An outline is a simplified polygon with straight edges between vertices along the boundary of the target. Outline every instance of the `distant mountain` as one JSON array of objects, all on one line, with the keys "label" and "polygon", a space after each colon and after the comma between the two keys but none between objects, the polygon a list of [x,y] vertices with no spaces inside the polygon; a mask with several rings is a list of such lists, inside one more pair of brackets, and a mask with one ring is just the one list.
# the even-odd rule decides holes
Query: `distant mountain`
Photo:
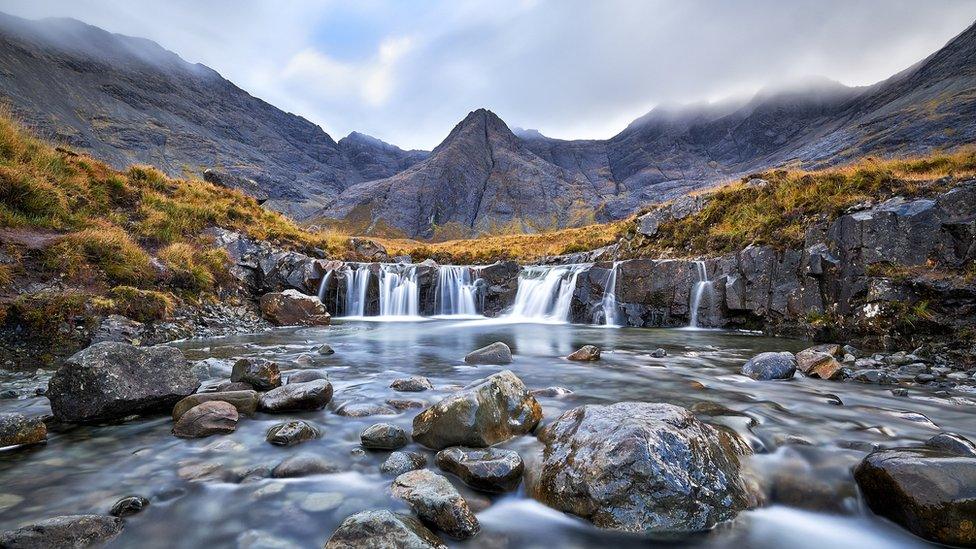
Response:
[{"label": "distant mountain", "polygon": [[407,152],[359,133],[338,144],[316,124],[290,114],[248,94],[206,66],[188,63],[149,40],[113,34],[72,19],[27,20],[0,14],[0,95],[16,114],[42,135],[90,153],[121,169],[133,163],[150,163],[176,176],[186,169],[199,173],[206,168],[215,168],[255,180],[271,197],[267,205],[300,217],[317,210],[351,184],[391,175],[424,157],[422,152]]}]

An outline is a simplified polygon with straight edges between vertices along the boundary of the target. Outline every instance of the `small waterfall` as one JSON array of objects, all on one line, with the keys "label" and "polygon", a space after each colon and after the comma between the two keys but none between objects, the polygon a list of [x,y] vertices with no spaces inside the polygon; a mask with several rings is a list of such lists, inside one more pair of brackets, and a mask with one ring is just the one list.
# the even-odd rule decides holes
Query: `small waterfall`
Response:
[{"label": "small waterfall", "polygon": [[616,281],[619,262],[614,262],[612,269],[608,275],[608,279],[604,288],[604,294],[601,302],[601,306],[603,314],[604,325],[618,327],[621,325],[619,319],[619,313],[616,296]]},{"label": "small waterfall", "polygon": [[689,328],[699,328],[699,309],[701,305],[702,298],[707,294],[711,297],[712,284],[708,277],[705,261],[697,261],[695,262],[698,279],[692,289],[690,305],[690,317]]},{"label": "small waterfall", "polygon": [[356,316],[360,317],[365,316],[365,311],[368,285],[370,276],[370,271],[367,264],[358,264],[354,270],[351,265],[347,265],[347,270],[345,274],[345,280],[346,290],[344,316]]},{"label": "small waterfall", "polygon": [[379,274],[379,298],[380,316],[419,316],[419,288],[417,278],[416,265],[395,264],[393,265],[382,265]]},{"label": "small waterfall", "polygon": [[478,280],[474,275],[474,269],[466,266],[453,266],[446,265],[438,267],[438,279],[436,293],[436,310],[438,315],[455,315],[476,316],[480,314],[478,310]]},{"label": "small waterfall", "polygon": [[330,269],[324,274],[319,286],[317,293],[317,296],[320,302],[324,302],[326,292],[334,272]]},{"label": "small waterfall", "polygon": [[584,265],[551,266],[535,266],[525,267],[519,275],[517,291],[511,317],[545,320],[568,321],[572,299],[579,274],[589,266]]}]

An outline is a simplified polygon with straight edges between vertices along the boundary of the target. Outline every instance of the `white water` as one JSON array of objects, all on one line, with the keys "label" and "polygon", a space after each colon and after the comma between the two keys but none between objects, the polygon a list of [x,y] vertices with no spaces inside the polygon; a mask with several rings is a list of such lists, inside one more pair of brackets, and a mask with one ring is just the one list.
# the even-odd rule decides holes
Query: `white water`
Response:
[{"label": "white water", "polygon": [[535,266],[525,267],[519,275],[517,292],[514,305],[509,317],[516,319],[568,322],[573,295],[579,274],[586,269],[589,265],[548,266]]},{"label": "white water", "polygon": [[697,261],[695,262],[698,279],[692,290],[690,305],[690,317],[689,328],[699,328],[699,310],[702,299],[706,294],[711,298],[712,286],[711,282],[708,278],[706,266],[704,261]]},{"label": "white water", "polygon": [[611,327],[620,327],[619,314],[616,297],[616,281],[619,262],[614,262],[604,289],[604,295],[601,302],[601,307],[603,312],[604,324]]},{"label": "white water", "polygon": [[370,276],[370,271],[367,264],[360,264],[354,269],[348,265],[345,275],[346,291],[345,305],[343,313],[347,317],[351,316],[360,317],[365,316],[366,295]]},{"label": "white water", "polygon": [[320,302],[324,302],[325,295],[332,276],[333,276],[333,271],[329,269],[324,275],[321,281],[318,289],[317,296]]},{"label": "white water", "polygon": [[438,279],[436,293],[436,308],[438,316],[479,316],[478,303],[478,292],[477,279],[474,275],[474,269],[467,266],[459,266],[441,265],[438,270]]},{"label": "white water", "polygon": [[379,304],[381,317],[419,317],[419,289],[417,278],[416,266],[410,265],[394,264],[396,265],[382,265],[379,274]]}]

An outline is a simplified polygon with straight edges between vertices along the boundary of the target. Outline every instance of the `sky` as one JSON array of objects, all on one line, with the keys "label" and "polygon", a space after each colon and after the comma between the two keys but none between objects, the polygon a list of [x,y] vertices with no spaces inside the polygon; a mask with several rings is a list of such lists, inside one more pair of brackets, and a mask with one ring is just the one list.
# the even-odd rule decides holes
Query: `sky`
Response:
[{"label": "sky", "polygon": [[189,61],[205,64],[257,97],[316,122],[337,140],[352,131],[366,133],[405,148],[431,149],[469,112],[482,106],[495,112],[511,126],[537,129],[548,136],[568,139],[609,138],[656,105],[718,100],[813,76],[824,76],[849,85],[866,85],[884,79],[932,53],[976,20],[976,0],[736,0],[432,0],[415,2],[388,0],[209,0],[0,0],[0,11],[30,18],[69,16],[114,32],[151,39]]}]

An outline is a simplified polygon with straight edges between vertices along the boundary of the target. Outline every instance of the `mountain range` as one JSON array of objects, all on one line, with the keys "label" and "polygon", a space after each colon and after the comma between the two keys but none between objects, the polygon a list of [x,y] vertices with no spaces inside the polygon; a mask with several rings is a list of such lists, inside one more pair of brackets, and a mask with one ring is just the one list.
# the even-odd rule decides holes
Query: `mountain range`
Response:
[{"label": "mountain range", "polygon": [[642,206],[764,169],[783,165],[818,168],[869,155],[912,155],[976,142],[976,26],[969,27],[940,50],[898,74],[872,86],[850,87],[821,78],[760,91],[750,99],[698,104],[659,106],[607,140],[564,140],[549,138],[534,130],[510,129],[496,114],[480,108],[466,116],[433,151],[407,151],[356,131],[338,142],[313,123],[255,98],[207,67],[185,61],[151,41],[114,34],[71,19],[26,20],[0,14],[0,95],[15,113],[43,135],[122,167],[136,162],[153,164],[173,175],[213,168],[255,180],[272,198],[265,204],[301,219],[314,219],[340,225],[354,232],[440,239],[511,230],[534,231],[623,218]]}]

